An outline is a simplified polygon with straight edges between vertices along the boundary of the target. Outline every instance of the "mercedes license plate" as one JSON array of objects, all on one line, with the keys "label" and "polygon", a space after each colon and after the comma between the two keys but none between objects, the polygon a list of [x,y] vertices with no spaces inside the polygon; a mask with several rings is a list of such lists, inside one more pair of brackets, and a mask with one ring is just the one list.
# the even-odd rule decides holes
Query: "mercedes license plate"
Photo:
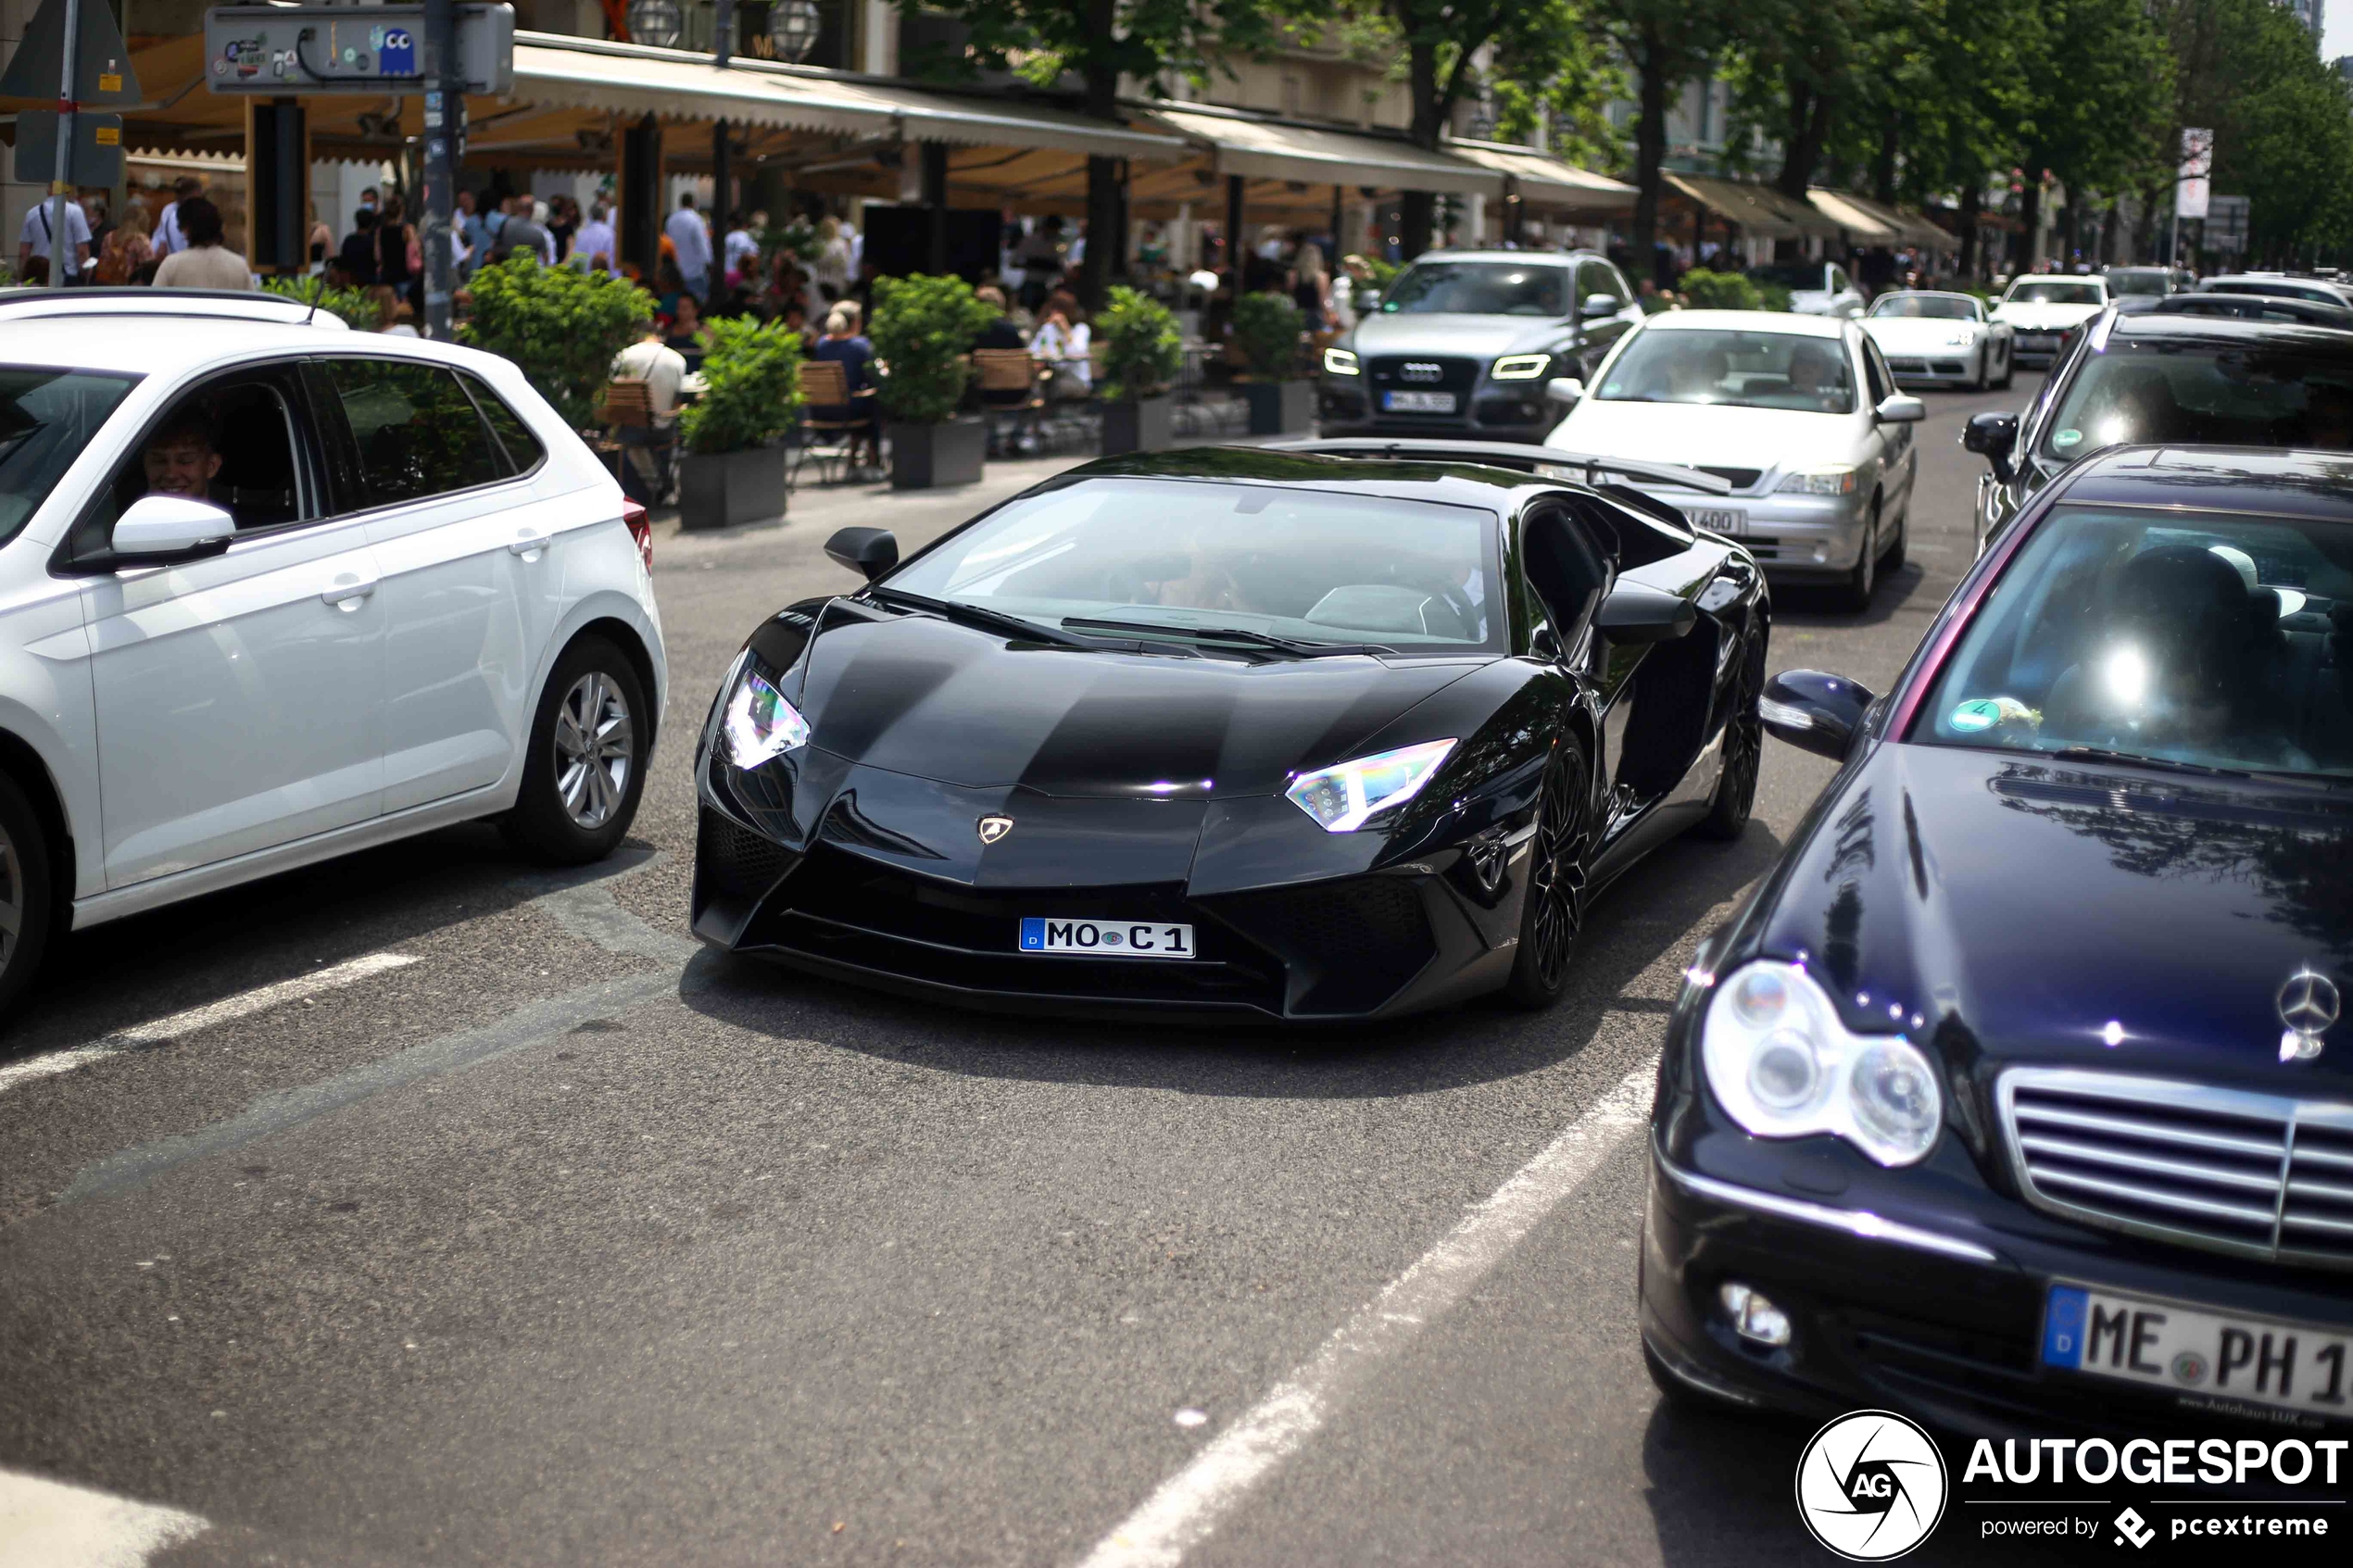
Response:
[{"label": "mercedes license plate", "polygon": [[1450,392],[1389,391],[1382,394],[1382,406],[1386,411],[1451,414],[1456,410],[1456,395]]},{"label": "mercedes license plate", "polygon": [[2347,1361],[2353,1355],[2353,1330],[2267,1319],[2163,1299],[2145,1298],[2056,1283],[2048,1293],[2042,1355],[2043,1364],[2096,1377],[2345,1419],[2353,1414],[2353,1388],[2348,1388]]},{"label": "mercedes license plate", "polygon": [[1187,923],[1135,922],[1027,917],[1019,921],[1019,949],[1026,954],[1052,954],[1134,960],[1190,960],[1196,957],[1192,926]]},{"label": "mercedes license plate", "polygon": [[1743,511],[1733,509],[1685,508],[1685,515],[1694,526],[1728,535],[1737,536],[1744,532],[1745,515]]}]

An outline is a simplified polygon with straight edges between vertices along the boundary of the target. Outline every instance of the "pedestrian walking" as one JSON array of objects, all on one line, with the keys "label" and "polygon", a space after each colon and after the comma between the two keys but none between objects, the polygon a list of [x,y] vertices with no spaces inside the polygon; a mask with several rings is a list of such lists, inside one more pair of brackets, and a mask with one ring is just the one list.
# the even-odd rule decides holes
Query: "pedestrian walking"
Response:
[{"label": "pedestrian walking", "polygon": [[583,225],[575,238],[573,254],[583,257],[589,270],[610,273],[616,271],[617,238],[609,206],[602,200],[592,205],[587,222]]},{"label": "pedestrian walking", "polygon": [[701,215],[697,211],[693,194],[689,192],[681,194],[679,206],[665,223],[665,233],[672,243],[686,290],[700,298],[707,297],[711,282],[713,258],[711,238]]},{"label": "pedestrian walking", "polygon": [[178,221],[187,245],[166,257],[156,273],[156,286],[238,291],[251,291],[255,286],[247,258],[225,247],[223,223],[217,206],[200,195],[182,200],[179,205]]},{"label": "pedestrian walking", "polygon": [[[20,278],[29,275],[31,262],[36,258],[49,264],[55,249],[53,202],[43,200],[28,211],[20,233],[17,270]],[[91,234],[87,218],[78,202],[64,203],[63,238],[66,258],[62,265],[67,280],[74,279],[90,259]]]},{"label": "pedestrian walking", "polygon": [[164,207],[156,224],[153,248],[157,258],[167,257],[176,251],[184,248],[187,243],[182,230],[180,209],[182,202],[202,194],[203,183],[194,176],[182,176],[174,182],[174,199]]}]

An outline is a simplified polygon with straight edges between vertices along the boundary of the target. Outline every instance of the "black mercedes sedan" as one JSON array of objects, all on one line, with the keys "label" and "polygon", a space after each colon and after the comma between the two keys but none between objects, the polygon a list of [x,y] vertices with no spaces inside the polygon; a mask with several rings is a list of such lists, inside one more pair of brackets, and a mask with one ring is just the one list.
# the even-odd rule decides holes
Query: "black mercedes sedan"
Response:
[{"label": "black mercedes sedan", "polygon": [[1775,676],[1761,705],[1768,731],[1842,763],[1773,872],[1697,958],[1671,1014],[1654,1117],[1653,1185],[1642,1257],[1641,1332],[1655,1378],[1683,1396],[1816,1413],[1877,1404],[1974,1436],[2195,1427],[2345,1428],[2353,1411],[2353,1033],[2338,1022],[2353,970],[2353,464],[2346,453],[2132,446],[2107,451],[2057,479],[1966,578],[1887,696],[1815,671]]},{"label": "black mercedes sedan", "polygon": [[1671,834],[1738,834],[1754,798],[1768,607],[1761,573],[1744,551],[1631,492],[1431,456],[1399,461],[1227,448],[1090,462],[991,508],[902,562],[887,532],[846,528],[827,549],[869,580],[858,592],[793,604],[755,629],[719,691],[696,754],[701,808],[691,918],[705,943],[845,980],[973,1006],[1099,1016],[1148,1012],[1311,1022],[1394,1014],[1497,990],[1529,1007],[1561,995],[1590,894]]},{"label": "black mercedes sedan", "polygon": [[2138,442],[2353,449],[2353,332],[2330,326],[2180,313],[2168,309],[2139,315],[2099,314],[2070,333],[2042,389],[2023,414],[2003,411],[1975,414],[1964,429],[1963,446],[1986,458],[1991,471],[1978,484],[1975,528],[1979,550],[1987,548],[2043,488],[2069,464],[2107,447]]}]

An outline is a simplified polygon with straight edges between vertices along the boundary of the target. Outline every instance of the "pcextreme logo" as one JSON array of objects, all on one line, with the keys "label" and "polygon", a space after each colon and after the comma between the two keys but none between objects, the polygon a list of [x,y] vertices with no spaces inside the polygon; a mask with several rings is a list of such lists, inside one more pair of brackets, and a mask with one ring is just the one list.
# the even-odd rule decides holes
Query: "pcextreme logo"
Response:
[{"label": "pcextreme logo", "polygon": [[1949,1490],[1945,1464],[1933,1441],[1920,1426],[1902,1416],[1885,1411],[1863,1411],[1834,1419],[1816,1433],[1800,1457],[1794,1491],[1801,1518],[1817,1541],[1837,1556],[1855,1562],[1884,1562],[1907,1553],[1931,1535],[1944,1512]]}]

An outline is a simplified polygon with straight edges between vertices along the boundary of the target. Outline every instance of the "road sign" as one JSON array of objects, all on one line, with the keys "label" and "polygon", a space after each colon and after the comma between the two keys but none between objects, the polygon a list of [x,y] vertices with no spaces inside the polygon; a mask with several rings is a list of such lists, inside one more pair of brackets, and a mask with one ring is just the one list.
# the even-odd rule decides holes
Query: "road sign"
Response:
[{"label": "road sign", "polygon": [[2184,128],[2181,133],[2181,158],[2176,190],[2175,217],[2179,220],[2203,219],[2208,214],[2215,133],[2208,128]]},{"label": "road sign", "polygon": [[2204,245],[2216,250],[2243,254],[2247,245],[2252,200],[2247,196],[2217,194],[2210,197],[2203,235]]},{"label": "road sign", "polygon": [[[119,115],[83,111],[74,115],[71,157],[67,181],[72,185],[85,187],[114,185],[123,178],[122,118]],[[58,115],[55,110],[21,112],[17,118],[16,178],[22,182],[47,185],[55,179]]]},{"label": "road sign", "polygon": [[[278,96],[336,93],[381,95],[425,92],[425,6],[419,4],[294,6],[245,6],[214,7],[206,13],[205,74],[211,92]],[[514,12],[507,4],[458,5],[455,71],[469,94],[502,95],[512,90]]]},{"label": "road sign", "polygon": [[[77,39],[74,100],[82,107],[131,106],[141,101],[141,88],[109,7],[100,0],[74,6]],[[36,99],[54,106],[59,95],[68,19],[67,0],[44,0],[0,79],[0,98]],[[50,177],[44,173],[37,178],[45,184]]]}]

